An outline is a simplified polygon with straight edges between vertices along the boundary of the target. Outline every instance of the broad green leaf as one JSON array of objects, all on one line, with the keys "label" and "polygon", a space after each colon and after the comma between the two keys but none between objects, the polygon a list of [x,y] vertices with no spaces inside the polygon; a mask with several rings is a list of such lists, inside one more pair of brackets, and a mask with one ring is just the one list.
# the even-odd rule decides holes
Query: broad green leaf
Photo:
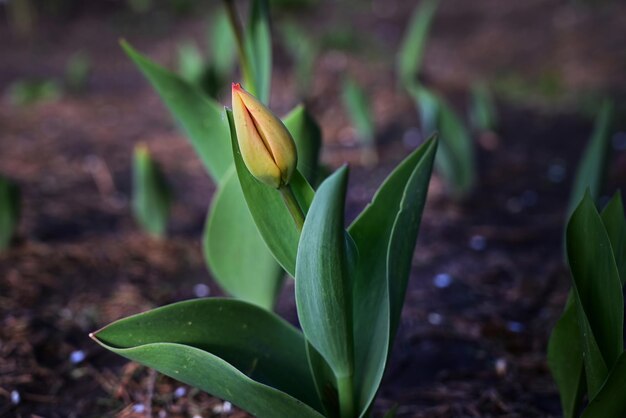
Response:
[{"label": "broad green leaf", "polygon": [[306,359],[305,342],[300,332],[284,321],[271,313],[256,306],[235,300],[213,298],[193,300],[177,303],[117,321],[92,335],[96,341],[111,351],[155,369],[169,376],[231,402],[258,417],[297,416],[318,418],[322,416],[308,405],[320,409]]},{"label": "broad green leaf", "polygon": [[204,253],[209,267],[215,279],[227,293],[240,299],[260,306],[272,311],[284,277],[284,273],[265,244],[248,209],[235,169],[232,167],[226,175],[212,201],[203,239]]},{"label": "broad green leaf", "polygon": [[306,217],[298,249],[296,268],[295,294],[299,320],[307,340],[324,358],[339,380],[351,378],[354,373],[351,294],[349,246],[344,228],[344,212],[348,173],[347,167],[344,166],[322,183],[317,192]]},{"label": "broad green leaf", "polygon": [[621,281],[623,287],[626,281],[626,219],[624,213],[624,207],[622,202],[621,193],[618,191],[609,202],[604,209],[601,216],[610,240]]},{"label": "broad green leaf", "polygon": [[400,80],[405,86],[413,84],[416,80],[420,70],[427,37],[438,5],[438,0],[425,0],[415,10],[403,39],[398,56],[397,63]]},{"label": "broad green leaf", "polygon": [[284,123],[294,139],[298,154],[297,168],[310,183],[316,183],[319,162],[320,150],[322,143],[322,138],[319,126],[305,106],[299,105],[290,112],[284,119]]},{"label": "broad green leaf", "polygon": [[573,213],[567,226],[566,237],[567,257],[573,279],[573,286],[580,333],[582,341],[589,396],[593,398],[606,378],[609,371],[623,351],[623,337],[624,303],[621,284],[607,231],[588,191]]},{"label": "broad green leaf", "polygon": [[492,131],[496,128],[497,122],[497,113],[493,98],[487,86],[483,81],[472,85],[471,92],[470,121],[474,130],[484,132]]},{"label": "broad green leaf", "polygon": [[357,132],[360,140],[366,144],[373,144],[375,135],[371,112],[367,98],[364,92],[354,79],[350,77],[345,77],[343,85],[342,96],[343,102],[351,121]]},{"label": "broad green leaf", "polygon": [[8,248],[14,235],[18,225],[20,214],[20,192],[18,186],[7,178],[0,176],[0,250]]},{"label": "broad green leaf", "polygon": [[269,103],[271,87],[272,59],[272,50],[270,26],[269,5],[267,0],[252,0],[250,16],[246,32],[246,53],[249,59],[255,81],[255,87],[249,90],[264,103]]},{"label": "broad green leaf", "polygon": [[554,328],[549,339],[547,359],[550,370],[559,390],[564,418],[578,418],[583,396],[586,390],[582,347],[580,339],[580,333],[577,319],[576,306],[571,292],[565,309]]},{"label": "broad green leaf", "polygon": [[568,214],[571,214],[583,197],[587,189],[589,189],[592,197],[596,202],[600,195],[604,179],[606,173],[610,135],[611,122],[613,111],[613,107],[610,101],[605,101],[601,107],[595,121],[594,130],[577,169],[568,207]]},{"label": "broad green leaf", "polygon": [[232,163],[232,155],[230,147],[228,128],[222,116],[222,107],[215,102],[209,99],[198,89],[175,74],[155,63],[135,50],[125,41],[121,41],[121,45],[127,55],[131,58],[158,93],[165,104],[177,121],[183,128],[188,138],[215,182],[220,180]]},{"label": "broad green leaf", "polygon": [[600,391],[591,401],[582,415],[582,418],[620,418],[626,416],[626,398],[624,395],[624,388],[626,388],[626,353],[622,353],[616,363],[602,387]]},{"label": "broad green leaf", "polygon": [[371,202],[349,228],[350,235],[354,238],[359,256],[353,287],[356,378],[355,379],[357,404],[362,416],[369,407],[380,384],[399,318],[421,216],[437,147],[437,140],[432,138],[412,153],[392,172],[381,186]]},{"label": "broad green leaf", "polygon": [[[249,209],[260,233],[268,247],[278,262],[291,276],[295,276],[295,264],[298,244],[300,233],[279,192],[255,179],[249,172],[242,159],[239,149],[231,111],[227,111],[227,115],[231,128],[231,134],[234,159],[238,177]],[[298,170],[295,170],[290,184],[301,207],[306,214],[314,193],[311,187]]]},{"label": "broad green leaf", "polygon": [[158,163],[154,161],[147,148],[142,145],[138,145],[135,150],[133,161],[133,188],[132,207],[135,218],[144,230],[157,237],[161,237],[165,235],[172,201],[172,195],[163,173]]}]

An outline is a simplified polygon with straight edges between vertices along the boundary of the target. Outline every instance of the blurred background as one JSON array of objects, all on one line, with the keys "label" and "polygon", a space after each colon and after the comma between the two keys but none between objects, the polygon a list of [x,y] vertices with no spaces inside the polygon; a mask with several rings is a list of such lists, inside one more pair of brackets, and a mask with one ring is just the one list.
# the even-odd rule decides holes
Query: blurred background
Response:
[{"label": "blurred background", "polygon": [[[118,45],[122,38],[155,61],[177,73],[225,105],[229,105],[229,82],[240,81],[232,40],[225,34],[223,3],[186,0],[112,0],[92,2],[73,0],[4,0],[0,2],[0,174],[19,189],[20,217],[9,247],[0,253],[0,417],[98,417],[244,417],[233,406],[106,352],[88,338],[88,333],[118,318],[179,300],[222,294],[204,264],[201,241],[204,223],[215,187],[192,148],[153,89]],[[558,393],[545,364],[547,336],[563,308],[570,282],[562,260],[562,233],[575,174],[605,103],[612,103],[613,124],[606,134],[608,155],[600,199],[626,184],[626,4],[618,0],[441,0],[433,14],[416,78],[444,99],[473,145],[475,183],[458,194],[443,168],[432,180],[398,341],[375,411],[382,411],[397,403],[399,417],[560,417]],[[425,139],[427,122],[398,76],[398,57],[420,0],[272,0],[271,8],[274,61],[271,108],[282,115],[304,101],[323,130],[322,162],[332,169],[347,161],[352,167],[347,215],[354,218],[392,168]],[[132,150],[142,142],[161,167],[174,194],[166,239],[155,239],[141,231],[132,215]],[[292,283],[286,285],[276,310],[291,321],[296,321]],[[247,0],[237,2],[245,16]]]}]

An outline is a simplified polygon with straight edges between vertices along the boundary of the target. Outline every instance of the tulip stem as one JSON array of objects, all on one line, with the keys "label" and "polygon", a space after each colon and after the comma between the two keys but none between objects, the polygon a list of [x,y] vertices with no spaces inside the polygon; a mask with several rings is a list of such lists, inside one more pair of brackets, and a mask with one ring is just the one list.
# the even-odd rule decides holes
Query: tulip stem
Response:
[{"label": "tulip stem", "polygon": [[224,0],[225,5],[230,23],[236,39],[236,41],[241,69],[244,81],[247,89],[256,94],[257,87],[252,73],[245,47],[245,44],[242,26],[233,0]]},{"label": "tulip stem", "polygon": [[337,380],[338,390],[340,409],[340,416],[343,418],[349,418],[354,417],[354,400],[353,381],[352,376],[348,376],[344,377],[338,377]]},{"label": "tulip stem", "polygon": [[303,227],[305,216],[296,198],[290,185],[282,186],[277,190],[279,190],[287,208],[289,211],[299,231],[301,231]]}]

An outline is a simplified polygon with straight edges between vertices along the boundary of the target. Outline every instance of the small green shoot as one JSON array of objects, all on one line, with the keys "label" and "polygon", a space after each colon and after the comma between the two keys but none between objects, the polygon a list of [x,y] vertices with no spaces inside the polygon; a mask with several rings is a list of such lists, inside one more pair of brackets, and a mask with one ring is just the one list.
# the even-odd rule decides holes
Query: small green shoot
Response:
[{"label": "small green shoot", "polygon": [[596,203],[600,197],[604,183],[609,163],[609,145],[612,133],[611,128],[613,113],[613,106],[611,102],[606,100],[601,106],[595,120],[593,131],[577,169],[568,207],[568,214],[571,214],[588,188],[591,195]]},{"label": "small green shoot", "polygon": [[415,9],[403,38],[402,44],[397,57],[397,72],[401,83],[406,88],[417,83],[428,35],[438,7],[439,0],[425,0]]},{"label": "small green shoot", "polygon": [[20,216],[20,194],[19,187],[13,182],[6,177],[0,176],[0,250],[3,250],[9,247],[14,236],[17,230]]},{"label": "small green shoot", "polygon": [[53,102],[61,98],[62,94],[62,88],[55,80],[38,80],[22,79],[14,82],[7,87],[7,96],[10,103],[15,106],[26,106],[40,103]]},{"label": "small green shoot", "polygon": [[171,192],[164,175],[159,165],[152,157],[148,149],[145,145],[141,144],[135,148],[133,162],[133,189],[132,206],[134,215],[136,220],[141,227],[152,236],[160,238],[165,236],[167,228],[172,200]]},{"label": "small green shoot", "polygon": [[375,140],[375,130],[371,111],[368,99],[364,91],[352,77],[345,77],[343,85],[342,98],[344,106],[353,125],[356,131],[358,139],[362,146],[361,160],[363,164],[370,167],[375,165],[378,161]]},{"label": "small green shoot", "polygon": [[92,69],[90,57],[87,53],[81,51],[74,54],[70,57],[66,64],[64,80],[66,85],[70,91],[79,92],[85,89]]},{"label": "small green shoot", "polygon": [[492,132],[497,129],[497,110],[491,93],[487,85],[483,82],[477,82],[472,85],[471,92],[471,99],[469,117],[470,123],[474,131],[481,133]]}]

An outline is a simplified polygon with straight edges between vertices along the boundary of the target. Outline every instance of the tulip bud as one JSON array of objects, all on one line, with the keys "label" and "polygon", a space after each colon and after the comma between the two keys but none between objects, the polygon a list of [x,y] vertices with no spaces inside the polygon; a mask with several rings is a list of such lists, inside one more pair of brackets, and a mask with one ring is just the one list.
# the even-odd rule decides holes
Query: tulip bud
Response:
[{"label": "tulip bud", "polygon": [[274,188],[279,188],[288,184],[297,162],[297,155],[295,143],[291,135],[280,119],[275,116],[269,109],[253,96],[247,92],[239,84],[232,83],[232,100],[233,114],[239,146],[243,160],[251,174],[260,181]]}]

